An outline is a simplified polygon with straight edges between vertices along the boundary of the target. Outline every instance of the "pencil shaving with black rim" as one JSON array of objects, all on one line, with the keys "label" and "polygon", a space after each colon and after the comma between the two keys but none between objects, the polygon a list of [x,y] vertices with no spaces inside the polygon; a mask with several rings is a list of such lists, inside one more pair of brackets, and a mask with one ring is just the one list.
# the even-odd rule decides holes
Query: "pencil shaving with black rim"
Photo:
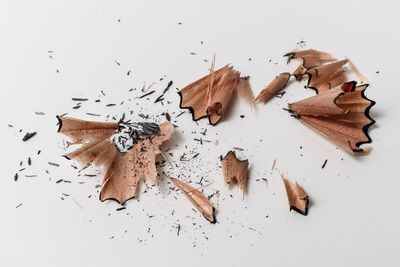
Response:
[{"label": "pencil shaving with black rim", "polygon": [[146,180],[153,186],[155,183],[157,173],[155,165],[155,159],[156,155],[161,153],[159,146],[165,141],[169,139],[173,131],[173,127],[171,122],[167,121],[159,125],[152,123],[132,123],[121,120],[118,122],[101,122],[85,121],[72,118],[58,116],[59,124],[59,132],[72,139],[69,145],[82,145],[81,147],[63,156],[68,159],[77,161],[85,168],[92,163],[97,166],[104,166],[105,170],[100,197],[101,201],[112,199],[123,205],[129,199],[134,198],[137,194],[137,190],[142,180]]},{"label": "pencil shaving with black rim", "polygon": [[192,119],[195,121],[207,117],[211,125],[215,125],[219,123],[225,114],[230,105],[235,93],[246,100],[252,105],[253,99],[253,94],[249,82],[249,77],[240,78],[240,72],[236,71],[231,65],[227,65],[215,71],[215,55],[210,69],[210,73],[202,78],[188,85],[178,92],[180,96],[180,108],[185,109],[189,109],[192,114]]}]

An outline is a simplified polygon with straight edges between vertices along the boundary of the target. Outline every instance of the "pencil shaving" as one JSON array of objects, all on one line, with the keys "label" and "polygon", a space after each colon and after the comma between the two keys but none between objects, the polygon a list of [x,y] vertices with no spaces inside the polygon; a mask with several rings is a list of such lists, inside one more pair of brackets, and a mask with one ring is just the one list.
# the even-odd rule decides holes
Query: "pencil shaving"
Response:
[{"label": "pencil shaving", "polygon": [[283,90],[286,86],[288,82],[291,75],[290,73],[282,73],[273,79],[259,94],[254,100],[255,102],[259,102],[266,103],[278,93]]},{"label": "pencil shaving", "polygon": [[194,188],[187,184],[175,178],[169,177],[173,184],[180,189],[196,208],[206,219],[212,223],[216,223],[215,216],[215,209],[212,205],[204,196],[204,195]]},{"label": "pencil shaving", "polygon": [[156,177],[155,158],[157,154],[160,154],[159,146],[165,141],[169,139],[173,131],[172,124],[168,121],[159,125],[152,123],[129,123],[121,121],[117,123],[85,121],[66,117],[58,117],[60,125],[59,132],[71,138],[74,144],[80,144],[83,146],[72,152],[65,155],[66,159],[77,160],[84,168],[92,163],[97,166],[105,166],[105,172],[102,189],[100,193],[100,201],[111,199],[123,204],[129,199],[135,197],[141,181],[145,179],[154,185]]},{"label": "pencil shaving", "polygon": [[221,163],[225,184],[231,183],[237,185],[242,191],[244,196],[246,191],[248,175],[248,160],[244,160],[242,161],[237,159],[235,151],[229,151],[224,158],[221,159]]},{"label": "pencil shaving", "polygon": [[247,78],[240,78],[240,73],[231,66],[227,65],[215,71],[215,54],[210,70],[210,74],[188,85],[178,92],[181,98],[180,104],[180,108],[185,108],[190,110],[194,121],[207,117],[211,125],[215,125],[219,123],[223,117],[231,103],[234,93],[238,92],[239,95],[251,103],[252,95],[251,88]]},{"label": "pencil shaving", "polygon": [[282,174],[280,174],[285,187],[288,199],[290,210],[294,210],[301,214],[305,216],[308,214],[308,210],[309,198],[305,191],[304,190],[297,182],[295,183],[289,182],[291,181],[286,180]]},{"label": "pencil shaving", "polygon": [[370,117],[369,113],[370,109],[375,103],[375,102],[367,98],[364,93],[368,85],[363,85],[357,86],[357,83],[353,81],[344,84],[338,87],[321,93],[317,95],[289,105],[290,112],[302,122],[317,131],[348,152],[352,154],[362,155],[370,152],[370,148],[364,149],[359,146],[363,145],[372,141],[368,133],[369,128],[376,122]]}]

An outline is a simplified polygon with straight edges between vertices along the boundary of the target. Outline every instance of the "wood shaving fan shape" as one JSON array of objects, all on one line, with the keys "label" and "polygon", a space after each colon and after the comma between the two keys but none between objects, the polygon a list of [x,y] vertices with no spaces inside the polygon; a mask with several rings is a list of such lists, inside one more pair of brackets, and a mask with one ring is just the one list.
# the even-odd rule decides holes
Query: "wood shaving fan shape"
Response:
[{"label": "wood shaving fan shape", "polygon": [[318,132],[325,136],[351,154],[364,154],[369,152],[370,148],[363,149],[359,147],[363,144],[371,143],[371,139],[368,134],[368,129],[376,122],[369,115],[370,108],[376,103],[367,98],[364,93],[368,85],[362,85],[356,86],[356,82],[352,81],[344,84],[333,89],[328,90],[317,95],[294,103],[289,105],[290,112],[298,119]]},{"label": "wood shaving fan shape", "polygon": [[234,66],[227,65],[214,72],[215,58],[214,59],[211,68],[210,74],[188,85],[178,92],[180,96],[180,108],[190,110],[192,114],[192,119],[196,121],[202,118],[208,117],[210,124],[215,125],[220,122],[227,110],[235,93],[246,100],[253,106],[253,94],[249,82],[249,77],[240,78],[240,73],[232,67]]},{"label": "wood shaving fan shape", "polygon": [[[369,128],[376,122],[371,117],[369,113],[371,107],[376,103],[365,96],[365,91],[369,85],[368,81],[358,70],[352,62],[348,59],[338,61],[328,53],[310,49],[301,51],[293,51],[285,55],[288,57],[288,62],[292,59],[297,58],[302,60],[302,64],[291,74],[299,81],[305,76],[308,76],[307,87],[315,90],[318,95],[289,105],[290,112],[301,121],[326,137],[350,153],[360,155],[370,152],[370,148],[362,149],[360,146],[367,143],[371,143],[371,139],[368,133]],[[343,67],[348,64],[361,83],[358,87],[355,81],[349,82]]]},{"label": "wood shaving fan shape", "polygon": [[145,179],[154,186],[157,173],[155,165],[155,156],[160,153],[159,146],[165,141],[169,139],[173,131],[172,124],[168,121],[159,125],[160,131],[158,135],[147,136],[146,138],[139,138],[138,140],[127,153],[121,154],[115,147],[115,145],[110,138],[118,128],[118,123],[114,122],[99,122],[87,121],[71,118],[58,116],[59,124],[58,132],[63,134],[71,138],[73,142],[68,142],[69,145],[78,144],[83,145],[78,149],[65,155],[66,159],[77,160],[84,168],[92,163],[98,166],[103,165],[105,168],[105,174],[103,180],[103,186],[100,195],[100,201],[111,199],[123,204],[129,199],[137,196],[137,190],[142,180]]}]

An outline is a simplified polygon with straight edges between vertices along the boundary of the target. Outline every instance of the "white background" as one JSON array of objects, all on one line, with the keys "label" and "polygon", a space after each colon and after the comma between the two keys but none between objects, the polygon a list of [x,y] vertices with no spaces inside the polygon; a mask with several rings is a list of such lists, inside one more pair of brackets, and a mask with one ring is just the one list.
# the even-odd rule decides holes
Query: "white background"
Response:
[{"label": "white background", "polygon": [[[399,266],[400,235],[399,188],[399,73],[398,67],[400,40],[397,28],[399,24],[397,1],[108,1],[2,1],[0,5],[0,126],[1,132],[0,149],[0,266],[344,266]],[[80,177],[63,157],[62,137],[57,134],[55,115],[67,112],[72,116],[83,119],[94,119],[85,112],[101,113],[97,120],[104,120],[106,114],[122,115],[128,105],[113,108],[105,107],[105,103],[117,103],[132,97],[130,109],[136,114],[141,106],[147,113],[160,114],[163,106],[152,104],[170,79],[175,82],[168,96],[175,115],[179,112],[176,90],[205,75],[213,52],[217,53],[217,68],[231,62],[244,75],[250,75],[255,95],[277,74],[295,69],[297,63],[286,64],[283,54],[295,48],[302,39],[311,48],[328,51],[338,58],[349,57],[372,84],[366,95],[377,102],[371,113],[378,123],[370,131],[373,150],[369,156],[358,158],[351,156],[288,115],[282,108],[289,103],[314,94],[303,87],[305,83],[291,83],[282,99],[276,98],[252,111],[245,103],[238,101],[223,122],[216,127],[211,127],[203,120],[198,127],[187,113],[179,117],[179,128],[169,146],[174,155],[168,158],[178,165],[170,174],[180,173],[182,179],[197,181],[203,176],[214,183],[204,190],[210,193],[220,190],[220,197],[211,199],[217,210],[217,224],[212,225],[192,210],[191,204],[178,192],[169,192],[166,178],[161,175],[159,185],[149,189],[136,200],[128,201],[126,210],[116,212],[117,202],[99,202],[96,186],[102,177]],[[224,186],[218,158],[234,146],[245,148],[237,155],[250,161],[249,191],[243,201],[239,191]],[[270,171],[274,157],[278,160],[276,166],[290,180],[299,182],[309,194],[312,203],[307,218],[289,210],[284,189],[277,171]],[[160,80],[165,74],[165,79],[154,86],[156,92],[149,101],[136,101],[127,90]],[[201,154],[189,166],[178,162],[179,155],[193,149]],[[32,166],[20,174],[19,180],[14,182],[13,177],[21,160],[25,163],[28,156],[32,156]],[[209,129],[205,138],[220,144],[206,143],[200,148],[193,139],[204,128]],[[89,97],[89,101],[73,112],[71,97]],[[38,130],[38,135],[25,143],[21,141],[23,133]],[[48,166],[47,161],[61,163],[59,168]],[[71,184],[54,182],[61,178],[71,180]],[[37,178],[27,178],[24,174],[39,174]],[[35,111],[46,112],[44,116],[35,115]],[[100,97],[102,102],[96,105],[93,100]],[[176,228],[178,224],[182,227],[178,237]],[[329,163],[321,169],[325,158]],[[268,178],[267,187],[261,178]],[[107,97],[100,96],[103,89]]]}]

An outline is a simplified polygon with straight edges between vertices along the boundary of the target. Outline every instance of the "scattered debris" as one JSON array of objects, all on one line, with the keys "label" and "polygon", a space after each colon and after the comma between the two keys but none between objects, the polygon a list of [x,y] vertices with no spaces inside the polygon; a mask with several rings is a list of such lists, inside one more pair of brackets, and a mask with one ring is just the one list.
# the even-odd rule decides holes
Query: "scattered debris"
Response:
[{"label": "scattered debris", "polygon": [[[215,57],[209,74],[179,91],[181,99],[180,107],[189,109],[195,121],[207,116],[211,125],[216,125],[226,113],[236,93],[252,105],[256,102],[266,102],[273,97],[282,98],[287,91],[283,91],[292,75],[298,81],[308,78],[308,87],[315,89],[318,95],[289,105],[291,115],[320,132],[351,153],[360,154],[367,151],[358,147],[362,144],[371,142],[366,130],[375,122],[369,116],[369,109],[375,102],[364,97],[364,91],[368,85],[368,81],[357,69],[349,59],[338,61],[327,53],[314,50],[295,51],[287,53],[288,61],[298,58],[303,61],[292,74],[284,72],[277,77],[254,99],[248,77],[240,77],[240,73],[228,65],[214,72]],[[111,199],[123,204],[129,199],[135,197],[142,180],[146,179],[154,186],[158,174],[156,168],[175,167],[186,172],[175,177],[185,176],[188,184],[174,178],[170,179],[183,193],[209,222],[215,222],[214,207],[209,201],[213,199],[218,203],[220,196],[219,190],[207,191],[204,187],[212,183],[212,179],[206,175],[196,173],[205,163],[198,165],[205,153],[185,145],[185,153],[180,153],[167,149],[163,155],[158,146],[169,138],[174,128],[178,128],[184,134],[179,124],[185,111],[177,112],[167,108],[155,116],[151,114],[140,114],[143,110],[128,109],[144,120],[167,120],[164,124],[149,123],[133,123],[125,120],[124,115],[118,122],[116,114],[104,114],[106,120],[116,122],[90,122],[64,117],[67,113],[59,116],[59,131],[72,139],[65,143],[82,146],[64,157],[76,160],[82,165],[82,170],[91,164],[96,166],[103,165],[106,171],[102,181],[97,181],[94,189],[97,193],[90,194],[88,198],[100,194],[100,201]],[[231,151],[220,161],[225,183],[237,184],[245,195],[248,176],[248,160],[241,161],[236,158],[235,152]],[[301,187],[286,180],[282,177],[288,197],[290,208],[307,216],[308,208],[308,196]],[[156,90],[150,91],[155,82],[148,86],[144,83],[141,95],[136,96],[134,101],[149,101],[167,106],[174,103],[165,98],[166,93],[173,87],[172,79],[154,101]],[[207,142],[213,146],[218,144],[218,138],[222,144],[229,138],[214,133],[200,127],[191,131],[193,143],[207,148]],[[343,85],[338,89],[333,86],[346,82],[346,64],[351,68],[362,85]],[[58,184],[56,188],[61,188],[66,184],[71,184],[70,180],[61,179],[55,169],[50,169],[55,172],[48,176],[50,182]],[[82,102],[90,100],[87,98],[72,98],[76,105],[71,108],[81,113]],[[13,176],[16,182],[27,166],[22,166],[26,158],[20,163],[20,170]],[[102,90],[93,102],[98,103],[110,103],[101,97],[106,95]],[[119,104],[111,103],[103,106],[112,107],[126,103],[132,99],[125,99]],[[182,221],[178,219],[175,225],[179,237]],[[22,140],[27,141],[37,133],[28,132]],[[232,147],[237,151],[253,151],[248,147]],[[78,173],[80,177],[95,177],[99,174],[88,174]],[[167,195],[178,190],[174,186],[169,186]],[[263,181],[268,188],[268,179],[260,177],[255,181]],[[340,131],[348,126],[355,128],[350,132]],[[156,154],[161,154],[165,160],[155,160]],[[62,193],[60,197],[63,201],[70,194]],[[99,117],[103,115],[86,112],[87,115]],[[255,228],[246,225],[244,228],[256,232]],[[57,163],[47,162],[50,166],[60,167]],[[196,189],[188,185],[194,183],[201,187]],[[71,199],[82,209],[81,205],[74,199],[71,192]],[[121,206],[114,211],[126,210],[126,206]],[[193,221],[193,226],[200,230],[200,225]],[[129,92],[141,92],[135,88],[131,88]],[[275,158],[270,171],[275,170]],[[35,173],[24,177],[39,177]],[[130,76],[131,69],[122,75]],[[45,112],[35,112],[36,115],[45,115]],[[82,184],[86,182],[77,180],[73,183]],[[186,225],[182,224],[184,232],[188,231]],[[121,212],[123,216],[128,215],[132,217],[128,212]],[[143,193],[147,193],[149,188],[147,184]],[[143,238],[138,238],[138,242],[146,242]],[[33,162],[28,156],[28,166]],[[177,161],[167,160],[166,155]],[[298,46],[304,46],[305,42],[301,41]],[[320,168],[325,168],[327,159]],[[203,231],[204,239],[209,239]],[[149,219],[155,216],[146,214]],[[166,79],[166,74],[159,81]],[[74,164],[72,168],[79,169]],[[9,123],[10,128],[15,127]],[[233,197],[230,193],[228,199]],[[41,178],[43,173],[38,173]],[[240,115],[242,119],[246,116]]]}]

